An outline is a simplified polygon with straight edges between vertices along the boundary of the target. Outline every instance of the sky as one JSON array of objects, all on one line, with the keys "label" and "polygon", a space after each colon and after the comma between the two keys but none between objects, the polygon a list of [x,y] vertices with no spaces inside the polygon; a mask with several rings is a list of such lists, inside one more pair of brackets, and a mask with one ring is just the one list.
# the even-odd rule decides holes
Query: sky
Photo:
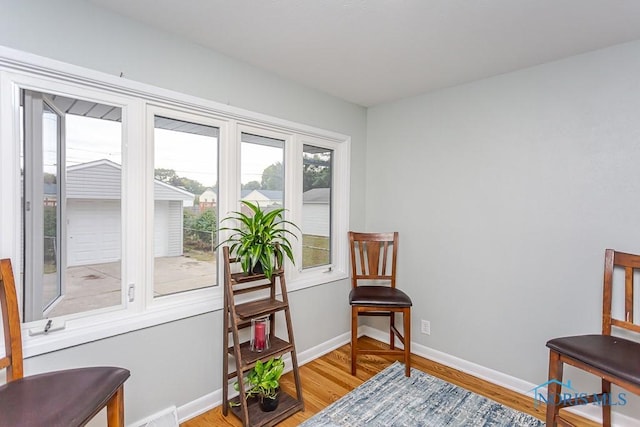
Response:
[{"label": "sky", "polygon": [[[175,170],[178,176],[194,179],[206,186],[213,186],[217,183],[218,142],[216,137],[198,135],[161,129],[156,129],[154,146],[155,167]],[[67,166],[100,159],[108,159],[120,165],[122,161],[121,123],[117,122],[83,117],[67,114],[66,127],[67,151]],[[244,143],[241,151],[242,173],[241,180],[243,184],[253,180],[260,181],[263,169],[278,161],[282,161],[283,154],[282,149],[254,144]],[[54,117],[45,117],[45,133],[54,134]],[[48,151],[45,155],[45,165],[55,165],[55,152]]]}]

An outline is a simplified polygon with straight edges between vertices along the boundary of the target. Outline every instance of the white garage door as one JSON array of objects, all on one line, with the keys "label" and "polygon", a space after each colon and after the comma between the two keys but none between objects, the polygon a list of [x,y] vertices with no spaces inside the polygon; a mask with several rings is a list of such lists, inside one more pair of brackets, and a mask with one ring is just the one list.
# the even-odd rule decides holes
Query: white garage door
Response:
[{"label": "white garage door", "polygon": [[120,201],[108,200],[76,200],[70,199],[67,205],[67,212],[68,222],[67,226],[68,242],[67,262],[68,266],[73,266],[104,263],[119,261],[121,257],[121,218]]},{"label": "white garage door", "polygon": [[169,205],[169,201],[157,201],[156,199],[154,207],[154,256],[157,257],[167,256],[168,252],[168,237],[169,223],[168,219]]},{"label": "white garage door", "polygon": [[[120,201],[106,200],[69,200],[67,207],[68,217],[68,225],[67,232],[69,237],[68,242],[67,263],[69,267],[74,266],[105,263],[119,261],[121,257],[121,214]],[[169,201],[156,201],[154,219],[154,256],[167,256],[169,249],[168,237],[169,223],[168,217],[169,207]]]}]

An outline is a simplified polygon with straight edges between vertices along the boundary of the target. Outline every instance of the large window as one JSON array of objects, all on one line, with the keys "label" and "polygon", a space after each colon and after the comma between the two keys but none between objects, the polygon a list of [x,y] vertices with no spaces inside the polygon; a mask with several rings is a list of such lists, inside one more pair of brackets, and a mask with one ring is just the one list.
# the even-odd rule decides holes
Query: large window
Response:
[{"label": "large window", "polygon": [[70,66],[28,63],[34,59],[17,54],[8,60],[0,56],[0,159],[0,202],[4,208],[0,220],[0,257],[11,257],[19,283],[26,356],[30,356],[105,337],[222,308],[222,272],[215,247],[228,231],[219,231],[220,219],[241,208],[242,199],[257,202],[261,207],[284,207],[286,219],[301,227],[293,241],[296,263],[285,265],[290,290],[347,278],[348,182],[349,139],[345,136],[184,95],[155,89]]},{"label": "large window", "polygon": [[302,222],[301,226],[302,234],[302,267],[306,268],[322,266],[331,264],[331,251],[332,229],[331,225],[332,199],[332,169],[333,150],[304,144],[303,149],[303,172],[302,189],[303,193]]},{"label": "large window", "polygon": [[182,120],[154,114],[154,182],[153,186],[154,224],[153,236],[154,256],[154,298],[215,285],[216,281],[216,258],[218,207],[217,199],[218,185],[218,146],[219,128],[194,121]]},{"label": "large window", "polygon": [[121,144],[121,110],[117,107],[34,91],[24,90],[21,94],[23,112],[21,126],[24,135],[21,161],[24,237],[24,290],[23,317],[26,322],[121,305]]}]

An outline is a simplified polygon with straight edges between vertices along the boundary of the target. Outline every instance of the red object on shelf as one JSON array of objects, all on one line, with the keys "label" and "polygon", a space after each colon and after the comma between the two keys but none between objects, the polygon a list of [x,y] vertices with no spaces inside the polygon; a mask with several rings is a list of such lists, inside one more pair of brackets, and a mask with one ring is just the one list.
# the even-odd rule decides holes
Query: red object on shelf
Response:
[{"label": "red object on shelf", "polygon": [[265,328],[266,324],[259,322],[255,324],[255,334],[254,343],[255,351],[261,351],[265,349],[266,337]]},{"label": "red object on shelf", "polygon": [[261,352],[266,350],[270,348],[269,337],[270,333],[269,316],[265,317],[252,319],[251,332],[251,351],[257,352]]}]

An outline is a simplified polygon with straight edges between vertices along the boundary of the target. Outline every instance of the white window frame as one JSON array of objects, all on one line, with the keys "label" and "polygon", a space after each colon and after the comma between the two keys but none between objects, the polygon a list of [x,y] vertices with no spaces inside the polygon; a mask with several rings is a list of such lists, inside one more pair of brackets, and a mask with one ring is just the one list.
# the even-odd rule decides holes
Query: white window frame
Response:
[{"label": "white window frame", "polygon": [[293,196],[289,208],[292,213],[292,221],[297,224],[302,224],[303,206],[302,182],[303,168],[302,160],[304,144],[332,150],[334,162],[332,166],[331,197],[331,263],[303,269],[302,264],[302,233],[298,231],[298,239],[295,243],[296,263],[296,268],[289,276],[293,284],[290,289],[299,289],[348,277],[348,248],[346,235],[348,228],[348,215],[343,215],[341,207],[349,207],[349,192],[344,190],[338,183],[349,182],[349,145],[335,140],[312,135],[298,134],[295,138],[294,149],[291,154],[294,158],[289,160],[293,167],[290,172],[298,178],[284,181],[295,187],[290,191]]},{"label": "white window frame", "polygon": [[[218,253],[218,286],[186,292],[154,300],[148,291],[153,289],[153,231],[151,221],[144,226],[146,214],[152,206],[153,166],[153,148],[149,141],[153,123],[148,116],[154,111],[169,111],[172,117],[199,118],[219,128],[219,220],[238,207],[240,196],[240,133],[246,131],[280,138],[285,134],[285,206],[292,221],[300,224],[302,211],[302,145],[308,144],[332,149],[335,153],[332,184],[332,265],[301,270],[301,235],[298,240],[296,268],[286,265],[288,289],[292,291],[347,278],[348,251],[346,235],[349,215],[349,186],[335,184],[349,182],[350,140],[348,136],[288,121],[136,82],[127,81],[107,74],[0,47],[0,158],[4,159],[0,173],[0,236],[0,257],[14,259],[14,273],[18,273],[21,254],[21,232],[16,225],[21,223],[20,150],[19,90],[26,89],[107,103],[122,108],[123,123],[122,252],[122,305],[53,319],[54,323],[65,327],[48,334],[30,335],[28,331],[44,327],[36,321],[23,325],[24,355],[28,357],[188,317],[222,309],[222,262]],[[134,285],[134,302],[129,302],[127,293],[130,285]],[[18,289],[20,303],[23,291]]]},{"label": "white window frame", "polygon": [[[142,174],[139,179],[146,182],[146,204],[153,213],[154,201],[154,180],[155,160],[154,131],[155,115],[219,128],[218,147],[218,185],[222,179],[222,170],[229,174],[229,168],[222,168],[223,163],[221,153],[225,151],[222,146],[222,141],[228,140],[228,132],[229,122],[214,115],[199,113],[180,108],[169,108],[165,105],[154,103],[146,103],[146,122],[147,140],[145,156],[147,166],[141,170]],[[145,289],[145,302],[147,311],[162,311],[174,306],[187,306],[193,304],[199,304],[201,300],[218,300],[222,299],[221,290],[224,271],[219,261],[216,266],[217,270],[216,283],[210,287],[164,296],[160,298],[154,298],[154,262],[146,262],[146,274],[149,279],[149,285]],[[146,221],[146,250],[145,259],[154,260],[154,221]],[[220,203],[217,210],[221,209]]]}]

